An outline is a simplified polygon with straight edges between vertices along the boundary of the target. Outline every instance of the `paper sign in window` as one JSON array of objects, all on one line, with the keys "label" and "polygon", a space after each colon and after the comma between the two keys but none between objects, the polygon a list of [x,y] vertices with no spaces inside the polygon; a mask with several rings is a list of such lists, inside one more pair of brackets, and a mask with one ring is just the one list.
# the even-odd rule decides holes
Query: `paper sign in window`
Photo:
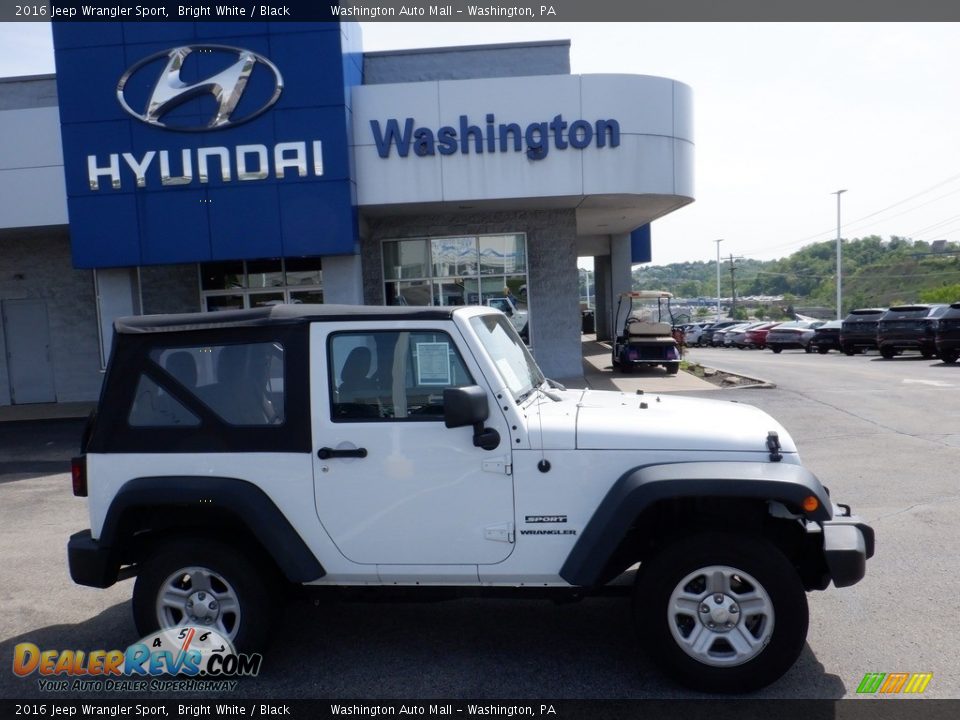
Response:
[{"label": "paper sign in window", "polygon": [[417,359],[417,385],[451,385],[451,375],[448,351],[449,347],[447,343],[439,342],[427,342],[423,343],[416,343]]}]

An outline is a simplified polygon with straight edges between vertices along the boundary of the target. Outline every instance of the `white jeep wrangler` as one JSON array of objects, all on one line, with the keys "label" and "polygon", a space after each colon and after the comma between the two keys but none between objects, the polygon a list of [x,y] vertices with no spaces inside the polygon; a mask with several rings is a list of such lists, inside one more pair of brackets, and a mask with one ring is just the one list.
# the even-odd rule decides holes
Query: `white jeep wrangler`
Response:
[{"label": "white jeep wrangler", "polygon": [[282,305],[257,310],[119,319],[98,411],[91,419],[73,468],[74,494],[89,497],[90,527],[69,539],[69,567],[75,583],[102,588],[134,575],[133,612],[142,635],[174,625],[210,626],[245,650],[264,644],[282,583],[316,586],[429,586],[453,592],[582,595],[601,590],[639,562],[633,589],[636,619],[644,646],[664,670],[683,683],[707,691],[743,692],[767,685],[791,667],[804,645],[808,622],[806,591],[851,585],[862,578],[875,544],[872,530],[832,500],[817,478],[803,468],[790,435],[768,415],[745,404],[684,398],[565,389],[545,379],[506,316],[493,309]]}]

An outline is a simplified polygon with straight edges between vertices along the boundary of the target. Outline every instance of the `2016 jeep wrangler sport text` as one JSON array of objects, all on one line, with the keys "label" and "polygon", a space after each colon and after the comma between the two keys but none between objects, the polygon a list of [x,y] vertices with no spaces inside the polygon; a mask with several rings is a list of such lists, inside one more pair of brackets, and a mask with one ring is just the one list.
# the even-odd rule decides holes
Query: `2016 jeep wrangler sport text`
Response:
[{"label": "2016 jeep wrangler sport text", "polygon": [[299,305],[217,313],[125,318],[115,322],[115,341],[98,411],[90,422],[73,469],[74,493],[89,496],[90,529],[72,535],[68,546],[71,575],[80,584],[103,588],[134,574],[133,613],[141,634],[176,625],[211,626],[244,650],[265,642],[279,585],[411,586],[584,595],[600,589],[639,563],[633,588],[637,626],[646,649],[673,678],[700,690],[738,692],[765,686],[791,667],[804,645],[808,623],[806,591],[852,585],[861,579],[875,543],[872,530],[831,498],[816,477],[802,467],[792,439],[776,421],[758,409],[735,402],[564,389],[545,379],[506,316],[485,307],[432,308]]}]

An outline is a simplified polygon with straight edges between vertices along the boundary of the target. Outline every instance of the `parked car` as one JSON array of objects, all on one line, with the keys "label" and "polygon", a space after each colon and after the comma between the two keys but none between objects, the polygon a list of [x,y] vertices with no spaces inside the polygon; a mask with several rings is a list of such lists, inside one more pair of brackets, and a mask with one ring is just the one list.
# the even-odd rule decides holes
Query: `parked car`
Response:
[{"label": "parked car", "polygon": [[702,337],[705,330],[710,324],[708,323],[694,323],[686,326],[685,329],[684,339],[687,346],[699,346]]},{"label": "parked car", "polygon": [[840,333],[843,321],[837,320],[827,322],[815,329],[813,337],[810,340],[808,346],[811,350],[815,350],[820,354],[825,354],[830,350],[840,350]]},{"label": "parked car", "polygon": [[751,348],[764,349],[766,346],[766,341],[769,331],[780,324],[781,322],[768,322],[747,331],[744,341],[743,348]]},{"label": "parked car", "polygon": [[746,333],[752,329],[765,324],[761,322],[752,322],[741,326],[735,326],[731,329],[727,331],[725,338],[725,346],[730,347],[736,347],[742,349],[745,347],[745,341]]},{"label": "parked car", "polygon": [[955,363],[960,355],[960,302],[951,304],[938,321],[935,336],[935,342],[938,355],[943,362],[950,364]]},{"label": "parked car", "polygon": [[914,304],[908,305],[894,306],[884,313],[878,324],[877,343],[881,355],[886,359],[891,359],[897,354],[908,350],[919,351],[926,360],[937,355],[936,338],[936,328],[939,317],[947,312],[950,306],[945,304]]},{"label": "parked car", "polygon": [[724,329],[721,334],[715,334],[714,339],[715,345],[723,347],[732,347],[734,336],[744,331],[751,323],[742,322]]},{"label": "parked car", "polygon": [[825,321],[810,321],[805,320],[786,322],[782,323],[768,333],[766,340],[767,347],[777,354],[786,349],[803,349],[809,353],[813,349],[808,345],[814,335],[815,329],[823,325]]},{"label": "parked car", "polygon": [[735,321],[721,321],[707,327],[702,334],[700,342],[702,346],[709,346],[713,345],[713,337],[717,332],[738,323]]},{"label": "parked car", "polygon": [[852,310],[848,316],[843,320],[840,333],[840,345],[842,352],[848,356],[871,349],[877,349],[877,323],[887,310],[882,308],[863,308]]}]

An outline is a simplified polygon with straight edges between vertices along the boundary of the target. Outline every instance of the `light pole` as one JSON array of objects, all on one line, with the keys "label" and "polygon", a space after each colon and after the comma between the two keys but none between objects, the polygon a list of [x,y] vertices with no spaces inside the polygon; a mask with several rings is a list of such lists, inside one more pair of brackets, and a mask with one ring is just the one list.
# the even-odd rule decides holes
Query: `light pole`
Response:
[{"label": "light pole", "polygon": [[720,243],[724,241],[722,239],[715,240],[717,252],[717,291],[716,314],[716,322],[719,323],[720,321],[721,285],[720,276]]},{"label": "light pole", "polygon": [[837,211],[836,264],[836,278],[837,282],[836,293],[836,304],[837,320],[842,320],[842,261],[841,238],[841,195],[847,191],[845,188],[831,193],[837,195]]}]

